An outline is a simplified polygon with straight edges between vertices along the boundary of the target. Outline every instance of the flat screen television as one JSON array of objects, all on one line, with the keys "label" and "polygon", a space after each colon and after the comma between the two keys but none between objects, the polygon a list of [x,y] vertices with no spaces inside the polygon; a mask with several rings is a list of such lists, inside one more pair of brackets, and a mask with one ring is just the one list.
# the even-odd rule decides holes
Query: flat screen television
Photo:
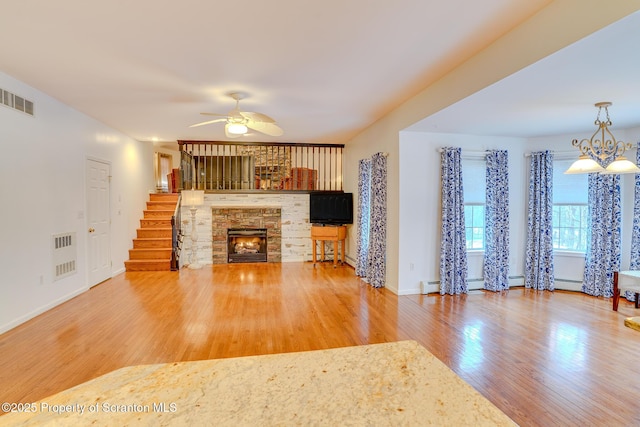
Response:
[{"label": "flat screen television", "polygon": [[353,223],[353,193],[323,192],[312,192],[310,195],[310,222],[314,224],[320,224],[341,225]]}]

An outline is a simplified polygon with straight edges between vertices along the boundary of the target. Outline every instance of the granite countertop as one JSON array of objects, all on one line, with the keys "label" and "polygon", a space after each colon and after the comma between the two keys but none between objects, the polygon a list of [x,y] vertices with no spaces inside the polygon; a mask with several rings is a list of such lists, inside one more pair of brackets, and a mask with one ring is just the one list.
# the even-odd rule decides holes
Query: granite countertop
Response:
[{"label": "granite countertop", "polygon": [[305,352],[127,367],[115,371],[21,408],[32,412],[10,413],[0,417],[0,425],[160,425],[181,426],[206,425],[229,426],[302,425],[382,425],[511,426],[515,423],[414,340],[397,342]]}]

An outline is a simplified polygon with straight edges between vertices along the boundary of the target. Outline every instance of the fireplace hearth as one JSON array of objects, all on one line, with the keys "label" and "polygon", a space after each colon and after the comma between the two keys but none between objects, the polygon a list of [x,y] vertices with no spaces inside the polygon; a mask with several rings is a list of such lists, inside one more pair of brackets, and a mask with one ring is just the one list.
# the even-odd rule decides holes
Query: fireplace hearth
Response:
[{"label": "fireplace hearth", "polygon": [[228,263],[239,263],[262,262],[267,262],[267,228],[232,228],[227,230],[228,250]]}]

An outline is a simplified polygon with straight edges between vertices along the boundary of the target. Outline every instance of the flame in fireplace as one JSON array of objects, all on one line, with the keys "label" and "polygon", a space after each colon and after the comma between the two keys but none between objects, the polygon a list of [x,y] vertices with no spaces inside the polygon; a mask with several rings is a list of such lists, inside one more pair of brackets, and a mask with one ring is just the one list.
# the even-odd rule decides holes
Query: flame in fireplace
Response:
[{"label": "flame in fireplace", "polygon": [[251,237],[247,238],[237,237],[235,242],[234,249],[235,253],[240,253],[238,254],[247,253],[259,253],[260,247],[260,239]]}]

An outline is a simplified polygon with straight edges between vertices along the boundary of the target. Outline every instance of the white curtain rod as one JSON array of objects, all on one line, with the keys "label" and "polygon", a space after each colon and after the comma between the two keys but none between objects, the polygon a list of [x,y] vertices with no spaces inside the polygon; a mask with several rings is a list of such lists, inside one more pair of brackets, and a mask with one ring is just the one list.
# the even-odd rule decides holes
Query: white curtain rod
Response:
[{"label": "white curtain rod", "polygon": [[[577,159],[580,154],[579,150],[575,149],[577,150],[567,151],[557,151],[549,150],[554,156],[557,160],[566,160]],[[524,158],[528,158],[532,156],[531,152],[524,154]]]},{"label": "white curtain rod", "polygon": [[[461,150],[464,154],[471,154],[482,155],[486,154],[491,150],[478,151],[480,150],[463,150],[465,149]],[[436,150],[440,153],[444,152],[444,148],[439,148]]]},{"label": "white curtain rod", "polygon": [[[579,155],[579,150],[564,151],[560,151],[548,150],[553,154],[560,160],[565,160],[570,159]],[[462,156],[483,156],[489,153],[492,150],[486,150],[482,151],[476,150],[466,150],[462,149],[461,152]],[[525,158],[531,157],[532,153],[531,152],[523,154]],[[444,152],[444,148],[439,148],[436,150],[440,153]]]},{"label": "white curtain rod", "polygon": [[[562,157],[567,156],[572,156],[579,155],[579,150],[565,151],[561,151],[547,150],[554,154]],[[463,150],[460,152],[464,155],[483,155],[488,154],[491,150],[480,151],[476,150],[477,151],[469,150]],[[524,157],[531,157],[532,152],[524,153]],[[439,148],[436,150],[441,154],[444,150],[443,148]],[[540,150],[543,151],[545,150]]]}]

